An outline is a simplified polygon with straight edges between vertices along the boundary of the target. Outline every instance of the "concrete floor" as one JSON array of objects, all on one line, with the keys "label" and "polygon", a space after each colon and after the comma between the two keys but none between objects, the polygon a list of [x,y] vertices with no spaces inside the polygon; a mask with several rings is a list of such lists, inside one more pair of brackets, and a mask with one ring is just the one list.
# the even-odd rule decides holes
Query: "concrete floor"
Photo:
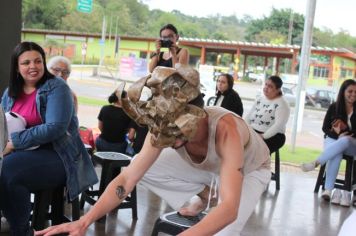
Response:
[{"label": "concrete floor", "polygon": [[[336,236],[345,218],[346,218],[356,209],[352,207],[347,208],[330,204],[320,199],[320,192],[318,195],[313,193],[314,186],[316,178],[316,172],[307,174],[299,172],[299,169],[292,166],[282,166],[281,175],[281,191],[275,191],[275,183],[271,182],[269,188],[263,195],[253,214],[247,223],[242,234],[244,236],[297,236],[301,235],[306,236]],[[129,236],[150,236],[154,223],[158,216],[171,210],[162,200],[139,184],[137,188],[138,194],[138,220],[134,222],[131,218],[131,209],[122,209],[116,212],[110,213],[107,218],[106,223],[102,222],[97,222],[90,227],[86,235],[91,236],[101,236],[105,235],[110,236],[118,235]],[[2,221],[2,235],[8,235],[6,222]],[[87,203],[83,212],[88,211],[90,207]]]}]

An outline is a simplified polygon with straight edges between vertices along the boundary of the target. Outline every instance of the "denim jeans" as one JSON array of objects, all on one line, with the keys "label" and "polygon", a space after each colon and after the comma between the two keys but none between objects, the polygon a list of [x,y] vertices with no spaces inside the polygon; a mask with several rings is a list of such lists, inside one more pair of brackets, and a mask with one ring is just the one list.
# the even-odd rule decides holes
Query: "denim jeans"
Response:
[{"label": "denim jeans", "polygon": [[334,188],[335,181],[339,170],[340,163],[342,159],[343,153],[352,156],[356,156],[356,139],[348,136],[344,136],[336,140],[328,137],[325,138],[324,143],[324,150],[317,160],[322,165],[327,163],[326,174],[325,189],[330,190]]},{"label": "denim jeans", "polygon": [[60,186],[65,185],[66,181],[66,175],[63,163],[58,155],[49,144],[44,147],[39,147],[38,149],[29,151],[16,151],[4,157],[2,173],[0,181],[1,201],[1,206],[4,215],[7,219],[10,225],[11,235],[28,235],[24,232],[29,232],[29,221],[31,210],[31,204],[30,200],[31,192],[47,189],[51,189]]},{"label": "denim jeans", "polygon": [[95,143],[95,144],[97,151],[107,151],[124,153],[126,152],[127,144],[127,142],[126,141],[121,143],[112,143],[105,140],[99,136],[96,140]]}]

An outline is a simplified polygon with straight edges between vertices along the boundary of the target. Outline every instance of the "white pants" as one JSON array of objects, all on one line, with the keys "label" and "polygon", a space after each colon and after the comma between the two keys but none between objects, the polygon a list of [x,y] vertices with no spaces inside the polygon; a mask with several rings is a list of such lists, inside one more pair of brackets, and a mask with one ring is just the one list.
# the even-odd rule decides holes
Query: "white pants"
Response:
[{"label": "white pants", "polygon": [[[211,181],[215,174],[213,173],[198,169],[191,166],[183,160],[181,158],[176,151],[170,148],[166,148],[162,152],[159,158],[149,170],[145,174],[140,183],[159,196],[167,202],[173,209],[178,210],[182,207],[183,204],[202,191],[206,186],[210,186]],[[270,170],[264,169],[251,172],[244,176],[239,210],[237,219],[234,222],[227,226],[216,235],[223,236],[239,235],[258,202],[262,193],[264,192],[270,180],[271,176]]]}]

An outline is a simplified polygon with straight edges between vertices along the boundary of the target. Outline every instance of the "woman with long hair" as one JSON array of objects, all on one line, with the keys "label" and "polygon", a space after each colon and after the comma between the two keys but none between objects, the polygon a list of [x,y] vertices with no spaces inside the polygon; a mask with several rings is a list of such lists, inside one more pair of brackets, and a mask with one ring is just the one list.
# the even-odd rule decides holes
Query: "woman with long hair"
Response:
[{"label": "woman with long hair", "polygon": [[241,99],[239,95],[233,88],[234,82],[233,77],[229,74],[225,73],[227,74],[222,74],[218,76],[216,87],[216,93],[217,97],[214,103],[215,106],[220,106],[237,114],[242,117],[243,111],[243,105]]},{"label": "woman with long hair", "polygon": [[[30,227],[29,222],[31,211],[31,192],[52,189],[62,186],[66,186],[69,200],[77,198],[80,193],[97,182],[97,177],[91,161],[78,133],[78,120],[74,108],[72,94],[64,80],[51,74],[46,67],[45,52],[38,44],[31,42],[22,42],[16,46],[12,54],[9,85],[2,97],[1,104],[5,112],[13,112],[22,116],[26,122],[26,129],[19,131],[13,132],[5,147],[3,165],[0,182],[1,192],[1,206],[3,214],[9,222],[11,235],[20,236],[33,235],[33,231]],[[38,148],[29,150],[27,149],[35,146]]]},{"label": "woman with long hair", "polygon": [[303,163],[301,167],[303,171],[309,171],[313,170],[318,166],[327,163],[326,173],[325,188],[322,194],[322,198],[327,201],[330,201],[335,204],[339,204],[343,206],[350,206],[351,193],[347,191],[342,192],[338,189],[335,190],[331,198],[332,191],[334,188],[335,181],[338,173],[343,154],[351,155],[352,156],[356,155],[356,81],[351,79],[350,79],[343,82],[340,88],[336,102],[330,105],[325,116],[322,129],[325,135],[324,144],[324,150],[318,158],[310,163]]}]

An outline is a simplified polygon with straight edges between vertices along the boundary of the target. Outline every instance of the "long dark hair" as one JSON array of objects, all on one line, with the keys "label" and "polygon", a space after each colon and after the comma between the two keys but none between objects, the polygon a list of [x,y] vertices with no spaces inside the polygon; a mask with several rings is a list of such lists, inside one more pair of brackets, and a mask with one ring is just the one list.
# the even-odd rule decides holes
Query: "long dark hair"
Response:
[{"label": "long dark hair", "polygon": [[18,67],[18,59],[21,54],[27,51],[35,51],[39,52],[42,57],[42,59],[44,67],[44,74],[41,79],[37,82],[36,87],[38,87],[44,83],[49,79],[54,78],[54,77],[48,70],[46,65],[45,54],[45,53],[41,46],[33,42],[22,42],[15,47],[11,57],[10,77],[9,80],[9,96],[16,99],[23,90],[24,83],[24,79],[23,78],[19,72]]},{"label": "long dark hair", "polygon": [[[356,81],[352,79],[347,79],[349,80],[345,80],[340,87],[335,105],[336,113],[337,114],[339,115],[342,120],[346,122],[347,120],[347,115],[345,97],[345,92],[348,87],[352,85],[356,85]],[[355,103],[354,101],[354,105],[355,107]]]}]

